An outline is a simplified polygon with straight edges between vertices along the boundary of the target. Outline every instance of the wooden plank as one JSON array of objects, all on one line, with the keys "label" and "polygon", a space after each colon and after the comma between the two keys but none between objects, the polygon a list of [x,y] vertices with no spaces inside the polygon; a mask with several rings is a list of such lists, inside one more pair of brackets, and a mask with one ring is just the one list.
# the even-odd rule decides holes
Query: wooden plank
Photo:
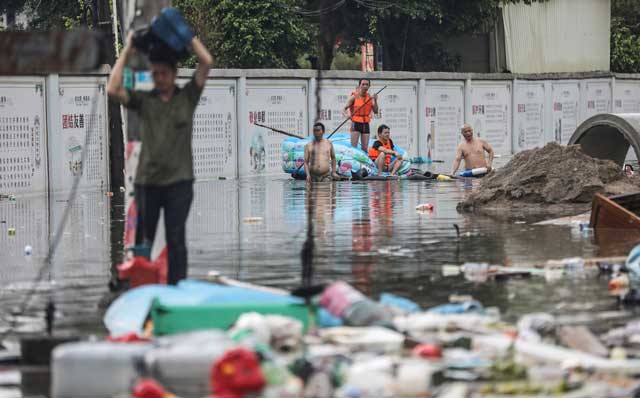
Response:
[{"label": "wooden plank", "polygon": [[640,217],[639,217],[619,204],[601,194],[596,193],[592,203],[592,211],[590,221],[591,228],[598,229],[604,228],[613,229],[640,229]]}]

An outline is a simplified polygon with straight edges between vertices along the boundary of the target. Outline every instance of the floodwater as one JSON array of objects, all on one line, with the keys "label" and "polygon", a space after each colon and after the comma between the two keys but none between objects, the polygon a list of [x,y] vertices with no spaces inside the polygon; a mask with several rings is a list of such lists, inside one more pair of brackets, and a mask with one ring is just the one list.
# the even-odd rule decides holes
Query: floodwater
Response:
[{"label": "floodwater", "polygon": [[[195,198],[188,223],[189,273],[193,278],[204,277],[211,269],[234,278],[272,286],[292,288],[300,285],[302,272],[300,251],[306,238],[307,205],[311,204],[315,249],[313,264],[313,283],[340,279],[349,281],[374,298],[386,291],[406,296],[425,306],[443,303],[453,294],[471,294],[487,306],[497,306],[508,321],[514,321],[521,313],[545,311],[560,314],[592,313],[617,309],[617,303],[607,295],[607,279],[594,276],[579,276],[553,281],[538,277],[481,283],[466,281],[463,276],[442,277],[442,265],[470,262],[501,263],[509,259],[513,264],[576,256],[593,257],[603,253],[625,255],[634,243],[621,241],[614,247],[600,247],[591,236],[583,237],[574,226],[538,226],[527,220],[499,221],[481,216],[458,214],[456,206],[478,181],[433,182],[407,181],[344,182],[315,184],[310,194],[304,182],[282,176],[199,182],[195,186]],[[123,194],[118,192],[111,198],[102,193],[85,193],[78,195],[50,268],[43,266],[48,246],[68,203],[64,194],[47,197],[18,197],[15,202],[0,200],[0,334],[12,338],[44,331],[44,307],[52,299],[56,307],[54,334],[105,335],[101,318],[112,295],[108,287],[112,267],[120,259],[123,229]],[[23,395],[45,395],[47,390],[45,378],[23,373],[22,384]],[[434,211],[420,214],[414,208],[421,203],[433,203]],[[25,256],[25,245],[33,246],[33,255]],[[246,217],[259,217],[259,222],[245,222]],[[9,235],[9,228],[16,228],[15,236]],[[460,227],[460,236],[455,232],[454,223]]]}]

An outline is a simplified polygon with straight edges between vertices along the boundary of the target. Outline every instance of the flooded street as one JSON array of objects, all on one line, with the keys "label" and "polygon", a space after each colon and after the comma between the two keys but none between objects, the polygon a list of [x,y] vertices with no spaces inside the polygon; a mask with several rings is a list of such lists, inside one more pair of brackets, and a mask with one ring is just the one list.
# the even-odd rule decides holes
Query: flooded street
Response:
[{"label": "flooded street", "polygon": [[[433,182],[429,181],[395,181],[343,182],[315,185],[311,198],[307,197],[306,183],[283,176],[203,182],[195,184],[195,197],[188,224],[190,278],[201,278],[214,269],[227,276],[264,285],[293,288],[301,284],[300,250],[306,237],[306,203],[312,202],[315,244],[313,283],[343,279],[375,299],[382,292],[390,292],[411,298],[425,307],[446,302],[451,294],[470,294],[487,306],[498,306],[507,321],[514,321],[522,314],[541,311],[557,314],[591,313],[616,309],[616,301],[608,296],[606,279],[591,275],[546,282],[542,277],[475,283],[466,281],[463,276],[442,277],[442,265],[469,262],[501,263],[509,259],[513,264],[577,256],[591,257],[600,255],[603,249],[594,243],[594,238],[581,236],[576,227],[534,225],[528,220],[497,221],[486,217],[458,214],[456,206],[478,181]],[[18,313],[44,261],[49,241],[67,203],[65,197],[54,196],[49,204],[44,197],[18,197],[15,202],[0,201],[0,284],[1,330],[12,338],[44,330],[44,307],[50,297],[56,304],[55,334],[106,335],[101,318],[110,299],[109,286],[111,267],[120,260],[123,225],[122,192],[111,198],[103,193],[82,193],[74,206],[51,268],[43,272],[26,313]],[[625,255],[634,243],[623,243],[606,249],[606,255]],[[419,213],[414,208],[421,203],[433,203],[433,213]],[[33,255],[25,256],[25,245],[33,246]],[[16,228],[15,236],[9,234],[9,228]],[[453,224],[460,227],[459,238]]]}]

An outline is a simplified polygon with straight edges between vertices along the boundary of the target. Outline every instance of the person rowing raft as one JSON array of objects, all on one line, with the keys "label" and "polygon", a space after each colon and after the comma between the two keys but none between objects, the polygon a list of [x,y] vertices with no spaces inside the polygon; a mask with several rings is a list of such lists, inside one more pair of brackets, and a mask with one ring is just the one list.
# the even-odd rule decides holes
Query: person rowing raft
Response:
[{"label": "person rowing raft", "polygon": [[[486,168],[486,173],[491,171],[494,158],[494,152],[490,145],[486,141],[474,137],[473,132],[473,128],[468,124],[464,124],[461,129],[461,133],[465,140],[457,147],[456,155],[451,174],[455,175],[460,165],[461,160],[464,159],[465,163],[465,170],[472,170],[482,168]],[[484,153],[486,151],[489,155],[489,161],[486,160]]]},{"label": "person rowing raft", "polygon": [[363,152],[367,152],[370,134],[370,128],[371,112],[378,114],[379,110],[377,100],[377,93],[372,96],[368,94],[370,83],[370,79],[359,79],[358,90],[352,92],[343,110],[343,114],[352,121],[350,130],[351,138],[351,145],[356,149],[359,138]]}]

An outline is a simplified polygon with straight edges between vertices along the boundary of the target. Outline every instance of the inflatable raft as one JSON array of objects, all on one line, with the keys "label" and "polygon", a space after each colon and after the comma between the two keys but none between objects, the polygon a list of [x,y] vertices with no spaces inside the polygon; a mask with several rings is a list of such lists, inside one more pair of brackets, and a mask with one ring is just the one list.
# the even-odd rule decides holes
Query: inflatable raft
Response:
[{"label": "inflatable raft", "polygon": [[[350,142],[350,135],[345,133],[334,134],[329,140],[333,143],[336,156],[337,166],[337,173],[344,177],[367,176],[371,177],[378,176],[382,177],[388,173],[381,173],[378,169],[375,164],[364,151],[359,148],[354,148]],[[305,145],[313,140],[313,136],[302,139],[290,137],[284,140],[282,147],[282,165],[284,172],[291,174],[293,178],[301,179],[307,177],[304,168],[304,149]],[[405,159],[398,172],[400,176],[408,174],[411,169],[411,162]],[[396,150],[402,154],[403,158],[408,159],[408,155],[407,151],[400,147],[396,146]],[[373,144],[376,139],[370,139],[369,146]]]}]

